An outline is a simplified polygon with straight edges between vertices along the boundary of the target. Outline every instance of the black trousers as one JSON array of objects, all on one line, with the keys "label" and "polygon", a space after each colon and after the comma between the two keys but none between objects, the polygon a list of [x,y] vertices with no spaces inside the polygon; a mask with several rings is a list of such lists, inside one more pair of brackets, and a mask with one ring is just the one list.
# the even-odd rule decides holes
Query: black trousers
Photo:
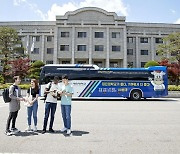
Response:
[{"label": "black trousers", "polygon": [[7,120],[6,129],[7,130],[9,130],[10,124],[12,119],[12,128],[15,128],[16,119],[18,114],[18,111],[15,112],[9,112],[9,116]]}]

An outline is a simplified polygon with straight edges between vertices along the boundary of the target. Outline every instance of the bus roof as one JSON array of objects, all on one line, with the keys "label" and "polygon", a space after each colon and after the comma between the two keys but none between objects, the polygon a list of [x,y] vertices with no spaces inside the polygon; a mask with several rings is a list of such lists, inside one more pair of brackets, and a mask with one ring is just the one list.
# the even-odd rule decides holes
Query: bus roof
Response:
[{"label": "bus roof", "polygon": [[145,71],[151,70],[149,71],[153,70],[151,71],[156,70],[160,70],[165,71],[166,69],[166,67],[164,66],[153,66],[146,68],[100,68],[96,65],[86,64],[48,64],[46,65],[42,68],[55,67],[59,69],[70,69],[81,68],[85,68],[99,70],[115,70],[130,71],[143,71],[147,70]]}]

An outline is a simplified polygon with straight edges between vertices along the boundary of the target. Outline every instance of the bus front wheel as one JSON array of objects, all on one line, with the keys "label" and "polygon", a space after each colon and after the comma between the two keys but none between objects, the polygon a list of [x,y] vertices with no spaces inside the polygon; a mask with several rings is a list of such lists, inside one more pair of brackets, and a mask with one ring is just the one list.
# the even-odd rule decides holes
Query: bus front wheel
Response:
[{"label": "bus front wheel", "polygon": [[130,95],[130,99],[133,100],[140,100],[142,96],[142,94],[140,90],[133,90]]}]

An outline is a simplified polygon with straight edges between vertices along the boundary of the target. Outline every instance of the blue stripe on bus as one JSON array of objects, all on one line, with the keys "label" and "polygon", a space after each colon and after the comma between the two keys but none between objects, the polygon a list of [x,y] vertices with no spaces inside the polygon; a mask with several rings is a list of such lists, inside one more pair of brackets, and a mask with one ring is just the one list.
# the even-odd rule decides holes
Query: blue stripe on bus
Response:
[{"label": "blue stripe on bus", "polygon": [[89,98],[91,95],[94,91],[99,85],[101,82],[102,81],[98,81],[98,82],[91,92],[88,96]]},{"label": "blue stripe on bus", "polygon": [[86,97],[90,94],[92,89],[96,86],[99,81],[95,81],[95,83],[93,83],[93,84],[86,94],[83,96]]},{"label": "blue stripe on bus", "polygon": [[84,93],[88,90],[89,85],[90,85],[96,81],[90,81],[89,83],[84,89],[79,96],[79,97],[83,97]]}]

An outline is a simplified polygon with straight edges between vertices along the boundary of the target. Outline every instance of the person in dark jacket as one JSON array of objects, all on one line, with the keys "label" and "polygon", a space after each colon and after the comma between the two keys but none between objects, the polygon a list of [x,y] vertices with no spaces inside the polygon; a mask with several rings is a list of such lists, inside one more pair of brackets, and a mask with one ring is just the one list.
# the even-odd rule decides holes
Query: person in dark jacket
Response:
[{"label": "person in dark jacket", "polygon": [[[18,85],[20,84],[21,80],[19,76],[15,76],[13,77],[14,83],[14,84],[10,86],[9,91],[9,96],[11,99],[11,101],[9,103],[9,116],[7,120],[6,129],[5,134],[8,136],[13,135],[11,134],[16,133],[20,131],[15,127],[16,121],[17,115],[18,117],[18,112],[20,109],[20,101],[24,101],[25,100],[21,95],[21,90],[19,86]],[[12,121],[11,131],[10,129],[10,125]]]}]

